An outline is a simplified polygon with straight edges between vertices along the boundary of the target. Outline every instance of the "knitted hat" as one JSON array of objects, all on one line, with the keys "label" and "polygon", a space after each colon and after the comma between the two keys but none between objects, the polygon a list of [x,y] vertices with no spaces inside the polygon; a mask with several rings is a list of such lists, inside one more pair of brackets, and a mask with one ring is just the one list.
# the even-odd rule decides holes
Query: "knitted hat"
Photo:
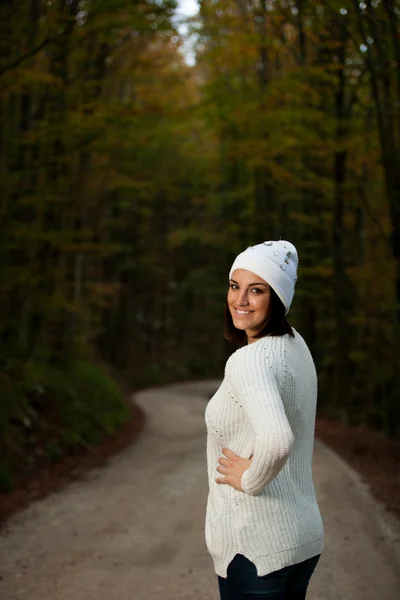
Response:
[{"label": "knitted hat", "polygon": [[231,268],[229,275],[230,280],[235,269],[245,269],[257,275],[266,281],[276,293],[282,302],[285,308],[285,315],[288,314],[294,294],[294,288],[297,278],[298,257],[296,248],[290,242],[283,240],[277,241],[266,241],[262,243],[248,248],[237,256]]}]

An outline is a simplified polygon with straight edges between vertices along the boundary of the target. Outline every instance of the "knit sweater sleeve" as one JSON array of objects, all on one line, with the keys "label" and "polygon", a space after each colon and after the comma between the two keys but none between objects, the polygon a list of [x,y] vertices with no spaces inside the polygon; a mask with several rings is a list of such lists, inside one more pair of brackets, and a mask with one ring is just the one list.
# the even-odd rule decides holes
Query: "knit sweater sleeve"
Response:
[{"label": "knit sweater sleeve", "polygon": [[273,359],[268,357],[268,350],[257,341],[254,346],[250,345],[234,353],[229,359],[226,366],[226,376],[235,395],[239,401],[255,432],[255,443],[252,464],[242,475],[241,483],[243,491],[251,495],[258,495],[282,469],[289,455],[293,442],[294,436],[287,418],[276,380],[276,371]]}]

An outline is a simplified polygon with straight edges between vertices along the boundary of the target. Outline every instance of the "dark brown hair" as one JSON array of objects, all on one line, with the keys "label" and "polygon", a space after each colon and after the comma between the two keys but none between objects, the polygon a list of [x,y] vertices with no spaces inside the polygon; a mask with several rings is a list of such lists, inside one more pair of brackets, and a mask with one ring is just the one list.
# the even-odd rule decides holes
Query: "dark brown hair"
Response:
[{"label": "dark brown hair", "polygon": [[[267,336],[281,336],[287,334],[294,337],[293,331],[285,316],[285,308],[282,302],[274,290],[270,286],[270,301],[267,315],[265,323],[261,330],[253,337],[260,338]],[[226,301],[224,317],[224,338],[230,342],[235,341],[243,343],[247,342],[247,336],[244,330],[237,329],[234,325],[227,301]]]}]

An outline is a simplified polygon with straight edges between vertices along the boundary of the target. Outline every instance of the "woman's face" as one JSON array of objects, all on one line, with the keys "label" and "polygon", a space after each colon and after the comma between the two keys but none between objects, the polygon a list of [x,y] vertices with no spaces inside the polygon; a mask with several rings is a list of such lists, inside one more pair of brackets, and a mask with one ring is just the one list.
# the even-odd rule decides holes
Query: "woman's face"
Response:
[{"label": "woman's face", "polygon": [[243,269],[238,269],[234,271],[230,280],[230,285],[227,297],[228,304],[234,325],[238,329],[245,330],[249,339],[253,337],[263,327],[267,317],[270,300],[270,286],[262,279],[253,273]]}]

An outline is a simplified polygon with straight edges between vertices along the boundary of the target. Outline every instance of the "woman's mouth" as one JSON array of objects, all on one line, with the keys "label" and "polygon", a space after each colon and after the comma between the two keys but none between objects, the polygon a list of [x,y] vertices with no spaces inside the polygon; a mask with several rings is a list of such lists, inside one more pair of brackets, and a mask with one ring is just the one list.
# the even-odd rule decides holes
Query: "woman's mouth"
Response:
[{"label": "woman's mouth", "polygon": [[254,311],[248,311],[241,309],[239,309],[235,307],[235,309],[236,313],[240,316],[246,316],[252,313]]}]

